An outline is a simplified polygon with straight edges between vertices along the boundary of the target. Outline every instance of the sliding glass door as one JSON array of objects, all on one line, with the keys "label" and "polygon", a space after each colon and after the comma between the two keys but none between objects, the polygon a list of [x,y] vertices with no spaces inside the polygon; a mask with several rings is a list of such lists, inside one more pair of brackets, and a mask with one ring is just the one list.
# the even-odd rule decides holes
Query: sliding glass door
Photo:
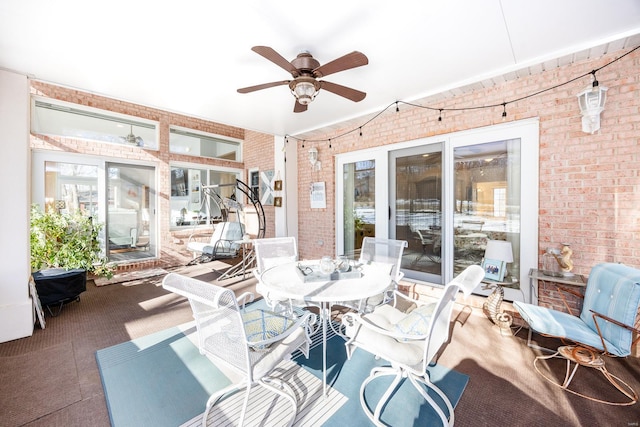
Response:
[{"label": "sliding glass door", "polygon": [[155,254],[155,190],[154,181],[155,171],[153,167],[108,163],[106,167],[107,173],[107,220],[106,224],[107,236],[107,254],[110,261],[120,261],[147,258]]},{"label": "sliding glass door", "polygon": [[442,260],[441,256],[442,238],[443,180],[442,143],[434,143],[390,152],[389,157],[390,170],[389,177],[389,192],[392,205],[390,223],[390,236],[396,239],[408,241],[408,246],[404,252],[402,267],[412,278],[437,283],[442,283]]},{"label": "sliding glass door", "polygon": [[34,152],[32,156],[32,200],[47,209],[51,208],[67,213],[80,213],[93,219],[104,226],[100,233],[100,238],[106,255],[111,262],[137,260],[155,257],[157,252],[155,168],[151,166],[135,165],[106,162],[102,159],[65,153]]},{"label": "sliding glass door", "polygon": [[[357,254],[359,238],[366,234],[408,241],[401,266],[407,280],[442,285],[451,280],[470,264],[482,264],[488,240],[510,241],[514,259],[508,263],[504,281],[506,300],[536,301],[527,277],[528,269],[537,266],[538,219],[538,120],[518,122],[392,145],[338,156],[336,162],[337,172],[336,223],[344,226],[338,227],[336,245],[338,253]],[[478,287],[475,293],[486,294],[490,291]]]},{"label": "sliding glass door", "polygon": [[453,224],[454,228],[453,253],[454,276],[469,265],[482,263],[488,240],[510,241],[514,259],[509,265],[505,281],[509,287],[519,288],[518,282],[520,261],[519,253],[521,222],[521,184],[520,180],[521,150],[521,138],[516,138],[458,147],[454,148],[454,195]]}]

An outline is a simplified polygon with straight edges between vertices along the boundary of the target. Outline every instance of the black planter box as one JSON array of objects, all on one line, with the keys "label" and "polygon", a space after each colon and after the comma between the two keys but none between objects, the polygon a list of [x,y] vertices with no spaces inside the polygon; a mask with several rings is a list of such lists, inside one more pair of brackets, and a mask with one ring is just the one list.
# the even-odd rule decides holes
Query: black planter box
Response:
[{"label": "black planter box", "polygon": [[79,300],[80,294],[86,290],[86,270],[82,269],[77,269],[67,270],[60,268],[52,268],[43,270],[33,273],[33,277],[38,295],[42,306],[46,306],[52,315],[50,306],[62,306],[64,303]]}]

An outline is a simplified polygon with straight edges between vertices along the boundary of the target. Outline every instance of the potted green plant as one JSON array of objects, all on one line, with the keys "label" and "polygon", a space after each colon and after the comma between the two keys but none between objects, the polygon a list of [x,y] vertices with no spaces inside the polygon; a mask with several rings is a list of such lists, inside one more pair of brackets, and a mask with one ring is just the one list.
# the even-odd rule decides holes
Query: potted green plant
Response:
[{"label": "potted green plant", "polygon": [[93,223],[93,219],[79,214],[65,214],[52,209],[43,212],[38,205],[33,205],[31,210],[30,225],[30,239],[32,275],[41,305],[46,306],[51,314],[56,316],[50,307],[57,306],[59,313],[64,303],[80,300],[80,294],[86,290],[87,272],[97,275],[111,278],[113,274],[112,268],[107,265],[107,259],[102,256],[98,236],[103,225]]},{"label": "potted green plant", "polygon": [[108,260],[102,255],[98,236],[103,224],[94,223],[92,219],[79,213],[73,214],[59,213],[54,208],[43,212],[38,205],[33,205],[31,210],[30,231],[31,265],[33,271],[50,268],[77,269],[83,269],[97,276],[113,277],[113,269],[107,264]]}]

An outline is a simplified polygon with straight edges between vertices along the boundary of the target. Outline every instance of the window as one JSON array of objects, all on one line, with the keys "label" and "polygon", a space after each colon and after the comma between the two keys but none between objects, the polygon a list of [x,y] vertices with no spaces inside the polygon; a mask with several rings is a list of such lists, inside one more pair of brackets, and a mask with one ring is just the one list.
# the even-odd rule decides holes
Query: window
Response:
[{"label": "window", "polygon": [[[171,227],[194,226],[213,223],[222,220],[222,213],[216,199],[233,198],[236,192],[236,180],[239,176],[239,171],[227,171],[203,168],[203,165],[186,165],[171,167],[171,195],[170,202],[171,206],[170,221]],[[209,192],[215,192],[216,197],[211,197]]]},{"label": "window", "polygon": [[259,194],[260,179],[259,175],[259,171],[255,170],[250,172],[250,188],[252,192],[254,200],[259,200],[260,192]]},{"label": "window", "polygon": [[215,158],[234,161],[240,161],[241,145],[240,141],[225,138],[210,134],[200,133],[188,130],[171,127],[170,132],[170,152],[178,154],[183,154],[200,157]]},{"label": "window", "polygon": [[64,137],[142,147],[146,149],[158,149],[156,123],[148,122],[141,119],[101,110],[65,103],[54,103],[35,100],[32,112],[32,121],[31,128],[32,132],[39,134]]}]

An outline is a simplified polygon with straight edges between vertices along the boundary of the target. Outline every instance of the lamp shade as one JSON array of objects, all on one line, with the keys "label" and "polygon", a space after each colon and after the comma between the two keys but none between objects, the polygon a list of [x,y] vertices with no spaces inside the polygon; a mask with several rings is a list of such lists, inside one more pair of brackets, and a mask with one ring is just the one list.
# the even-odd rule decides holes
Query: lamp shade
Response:
[{"label": "lamp shade", "polygon": [[592,134],[596,131],[600,129],[600,113],[604,110],[604,106],[606,101],[606,94],[607,88],[602,86],[596,85],[597,86],[589,87],[581,92],[578,96],[579,105],[582,116],[582,128],[583,132]]},{"label": "lamp shade", "polygon": [[301,105],[307,105],[312,102],[315,97],[317,93],[316,86],[312,83],[303,81],[296,84],[293,90],[294,95],[298,100]]},{"label": "lamp shade", "polygon": [[309,160],[312,166],[315,166],[318,161],[318,152],[317,148],[313,147],[310,149],[309,150]]},{"label": "lamp shade", "polygon": [[507,241],[497,240],[489,240],[486,247],[485,254],[485,259],[489,259],[493,260],[502,261],[508,263],[513,262],[513,252],[511,242]]}]

